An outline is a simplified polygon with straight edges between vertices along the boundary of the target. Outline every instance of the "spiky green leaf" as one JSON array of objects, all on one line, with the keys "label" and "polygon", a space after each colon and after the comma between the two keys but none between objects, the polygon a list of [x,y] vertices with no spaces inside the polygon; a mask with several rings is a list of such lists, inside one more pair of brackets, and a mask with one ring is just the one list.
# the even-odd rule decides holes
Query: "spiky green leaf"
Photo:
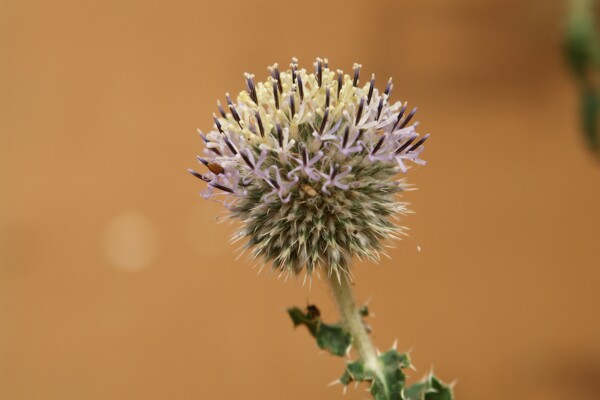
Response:
[{"label": "spiky green leaf", "polygon": [[368,367],[360,360],[348,363],[340,381],[343,385],[348,385],[352,382],[366,382],[371,384],[370,391],[375,400],[404,400],[403,395],[403,390],[405,382],[405,376],[401,369],[410,367],[410,360],[407,354],[402,354],[393,349],[381,354],[378,358],[378,371],[374,371]]},{"label": "spiky green leaf", "polygon": [[433,375],[429,375],[419,382],[412,385],[406,389],[405,394],[406,400],[453,400],[453,395],[452,390],[450,386],[446,385]]},{"label": "spiky green leaf", "polygon": [[[411,367],[411,361],[408,353],[399,353],[394,348],[381,354],[377,359],[378,365],[376,369],[368,367],[362,360],[349,361],[339,382],[346,386],[353,382],[364,382],[370,384],[370,392],[375,400],[453,400],[451,388],[432,375],[409,387],[405,387],[406,379],[402,370]],[[287,310],[295,326],[303,325],[307,327],[312,336],[316,338],[319,347],[337,356],[343,356],[347,354],[351,344],[351,335],[338,324],[326,324],[321,320],[318,308],[312,305],[304,311],[297,307],[292,307]],[[362,316],[368,316],[366,305],[361,311]]]},{"label": "spiky green leaf", "polygon": [[297,307],[292,307],[287,310],[295,326],[302,325],[306,326],[312,336],[316,338],[317,344],[321,349],[328,351],[332,354],[338,356],[342,356],[346,355],[351,344],[352,340],[350,333],[345,330],[340,324],[327,324],[322,321],[319,315],[309,308],[304,312]]}]

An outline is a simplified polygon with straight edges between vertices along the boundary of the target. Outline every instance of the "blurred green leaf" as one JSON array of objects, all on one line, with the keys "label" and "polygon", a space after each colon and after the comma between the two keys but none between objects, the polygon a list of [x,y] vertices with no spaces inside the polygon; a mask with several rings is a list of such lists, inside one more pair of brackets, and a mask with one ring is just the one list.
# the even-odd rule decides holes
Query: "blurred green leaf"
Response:
[{"label": "blurred green leaf", "polygon": [[600,134],[598,124],[600,108],[600,36],[597,29],[596,16],[596,9],[598,5],[596,0],[570,0],[570,13],[566,29],[565,48],[565,55],[577,81],[580,94],[580,110],[582,128],[588,147],[597,152],[600,148]]},{"label": "blurred green leaf", "polygon": [[583,88],[581,95],[581,109],[584,133],[585,135],[586,141],[589,147],[594,150],[598,150],[599,146],[598,122],[600,107],[600,93],[593,88]]},{"label": "blurred green leaf", "polygon": [[592,7],[595,2],[594,0],[573,0],[571,3],[571,10],[567,25],[565,45],[565,52],[570,66],[577,77],[583,79],[586,77],[586,72],[590,66],[597,64],[598,58],[598,36],[592,11]]}]

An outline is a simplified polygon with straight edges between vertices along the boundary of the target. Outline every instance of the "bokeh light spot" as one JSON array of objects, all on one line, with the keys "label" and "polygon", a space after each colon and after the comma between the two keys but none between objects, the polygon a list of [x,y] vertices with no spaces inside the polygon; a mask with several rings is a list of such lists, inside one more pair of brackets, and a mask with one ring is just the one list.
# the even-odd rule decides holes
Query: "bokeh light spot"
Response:
[{"label": "bokeh light spot", "polygon": [[149,265],[155,258],[158,253],[159,243],[157,226],[150,219],[136,212],[127,212],[114,217],[107,225],[105,233],[105,246],[106,254],[112,264],[120,269],[127,271],[137,271],[142,269]]}]

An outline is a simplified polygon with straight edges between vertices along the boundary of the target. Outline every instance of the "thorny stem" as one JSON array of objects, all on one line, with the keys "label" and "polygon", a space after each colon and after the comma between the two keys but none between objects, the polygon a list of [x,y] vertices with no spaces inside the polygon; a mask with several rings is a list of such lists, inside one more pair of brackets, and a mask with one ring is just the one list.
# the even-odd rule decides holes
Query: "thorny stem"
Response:
[{"label": "thorny stem", "polygon": [[352,343],[358,353],[360,358],[364,363],[380,380],[383,376],[377,357],[377,354],[369,336],[362,318],[356,305],[350,282],[350,278],[346,276],[337,276],[339,275],[331,272],[328,276],[329,284],[331,288],[341,316],[343,325],[350,333],[352,337]]}]

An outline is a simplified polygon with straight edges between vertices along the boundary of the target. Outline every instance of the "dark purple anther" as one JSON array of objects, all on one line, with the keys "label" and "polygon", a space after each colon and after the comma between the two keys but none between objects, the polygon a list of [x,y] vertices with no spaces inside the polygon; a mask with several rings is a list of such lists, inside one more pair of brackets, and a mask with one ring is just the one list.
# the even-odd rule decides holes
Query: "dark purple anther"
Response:
[{"label": "dark purple anther", "polygon": [[218,109],[220,113],[223,118],[226,118],[226,114],[224,110],[220,101],[218,99],[217,101]]},{"label": "dark purple anther", "polygon": [[337,90],[337,97],[339,101],[339,97],[343,82],[343,71],[341,70],[337,70],[337,81],[338,85]]},{"label": "dark purple anther", "polygon": [[329,108],[330,102],[330,89],[328,86],[326,89],[325,107],[328,108]]},{"label": "dark purple anther", "polygon": [[212,186],[223,191],[231,193],[235,193],[230,189],[222,185],[215,182],[211,182],[210,179],[206,178],[200,174],[194,171],[195,170],[188,169],[188,172],[197,178],[205,182],[207,182]]},{"label": "dark purple anther", "polygon": [[334,179],[338,173],[339,171],[339,165],[336,164],[333,169],[333,171],[331,175],[331,180],[335,180]]},{"label": "dark purple anther", "polygon": [[242,127],[240,120],[241,121],[239,114],[237,112],[236,108],[232,105],[230,105],[229,108],[231,112],[233,117],[240,127],[241,129]]},{"label": "dark purple anther", "polygon": [[361,139],[364,134],[366,130],[364,129],[360,129],[356,139],[355,142],[357,142]]},{"label": "dark purple anther", "polygon": [[416,149],[420,146],[427,140],[430,135],[428,134],[422,138],[414,145],[407,151],[407,153]]},{"label": "dark purple anther", "polygon": [[301,103],[303,101],[304,97],[303,84],[301,76],[302,75],[298,73],[297,76],[297,83],[300,99]]},{"label": "dark purple anther", "polygon": [[187,169],[189,170],[187,171],[195,177],[201,180],[206,182],[207,180],[205,177],[195,171],[191,169]]},{"label": "dark purple anther", "polygon": [[292,65],[291,63],[292,71],[292,83],[296,83],[295,82],[297,75],[297,66],[298,66],[296,58],[292,58]]},{"label": "dark purple anther", "polygon": [[215,125],[221,134],[224,134],[222,127],[219,121],[217,116],[213,112],[213,120],[214,118]]},{"label": "dark purple anther", "polygon": [[391,130],[391,131],[395,131],[394,130],[400,121],[405,112],[406,108],[406,102],[401,108],[401,109],[399,113],[395,123],[394,124]]},{"label": "dark purple anther", "polygon": [[254,102],[254,103],[258,105],[258,101],[257,94],[253,80],[253,78],[251,74],[247,74],[246,77],[248,89],[251,98]]},{"label": "dark purple anther", "polygon": [[401,129],[404,128],[415,114],[417,111],[417,107],[415,107],[409,114],[406,118],[402,123],[399,128]]},{"label": "dark purple anther", "polygon": [[349,135],[349,133],[350,127],[348,126],[347,125],[344,131],[343,138],[342,147],[344,150],[346,146],[348,141]]},{"label": "dark purple anther", "polygon": [[369,105],[372,97],[374,88],[375,80],[375,76],[376,75],[372,74],[370,85],[367,98],[367,105]]},{"label": "dark purple anther", "polygon": [[224,134],[223,138],[226,144],[230,150],[234,155],[237,155],[238,153],[237,151],[231,142],[229,141],[228,137]]},{"label": "dark purple anther", "polygon": [[276,108],[279,109],[279,96],[276,81],[273,81],[272,86],[273,84],[273,94]]},{"label": "dark purple anther", "polygon": [[361,66],[359,64],[355,64],[354,69],[353,87],[357,87],[359,80],[359,75]]},{"label": "dark purple anther", "polygon": [[274,186],[272,187],[274,187],[279,190],[280,188],[280,187],[276,180],[271,178],[269,178],[270,183]]},{"label": "dark purple anther", "polygon": [[289,103],[290,105],[290,111],[291,113],[290,118],[293,118],[295,114],[295,102],[294,97],[294,93],[293,89],[290,93]]},{"label": "dark purple anther", "polygon": [[[222,154],[218,149],[211,147],[209,147],[207,146],[208,149],[213,152],[219,156],[222,156]],[[203,133],[199,131],[199,135],[200,135],[205,144],[207,144],[210,142],[209,140]]]},{"label": "dark purple anther", "polygon": [[272,77],[276,80],[279,91],[279,92],[283,92],[283,90],[281,78],[279,69],[277,64],[276,63],[272,69]]},{"label": "dark purple anther", "polygon": [[392,78],[389,78],[388,82],[385,89],[384,94],[389,97],[393,86],[392,83]]},{"label": "dark purple anther", "polygon": [[262,121],[260,116],[260,112],[257,110],[255,114],[255,116],[257,120],[258,125],[261,136],[262,137],[264,138],[264,129]]},{"label": "dark purple anther", "polygon": [[276,130],[278,142],[280,147],[283,147],[283,134],[281,125],[278,121],[276,124]]},{"label": "dark purple anther", "polygon": [[317,72],[316,70],[317,76],[317,82],[319,87],[321,87],[322,83],[322,60],[319,58],[317,58]]},{"label": "dark purple anther", "polygon": [[218,183],[214,182],[209,182],[209,186],[210,185],[216,188],[229,193],[235,193],[231,189],[224,186]]},{"label": "dark purple anther", "polygon": [[385,135],[384,133],[377,143],[373,150],[371,154],[373,155],[379,150],[383,143],[386,137],[386,133]]},{"label": "dark purple anther", "polygon": [[328,118],[329,113],[329,109],[326,109],[324,114],[322,122],[319,129],[319,134],[323,134],[322,133],[326,125]]},{"label": "dark purple anther", "polygon": [[363,112],[364,105],[365,99],[363,98],[361,98],[358,109],[356,117],[355,124],[356,125],[358,124]]},{"label": "dark purple anther", "polygon": [[226,97],[228,105],[228,109],[229,108],[231,112],[233,117],[240,126],[241,129],[241,127],[240,118],[230,97],[229,93],[226,93]]},{"label": "dark purple anther", "polygon": [[395,151],[396,156],[397,155],[399,154],[411,144],[417,137],[417,135],[413,135],[410,139]]},{"label": "dark purple anther", "polygon": [[383,107],[383,102],[384,100],[382,96],[379,101],[378,107],[377,109],[377,113],[376,120],[378,121],[381,115],[381,114]]},{"label": "dark purple anther", "polygon": [[246,164],[252,169],[256,168],[255,167],[250,160],[246,154],[243,153],[245,152],[240,152],[240,155]]},{"label": "dark purple anther", "polygon": [[370,154],[374,155],[378,152],[381,147],[381,146],[385,140],[386,136],[386,134],[384,133],[379,140],[373,149],[373,152]]}]

